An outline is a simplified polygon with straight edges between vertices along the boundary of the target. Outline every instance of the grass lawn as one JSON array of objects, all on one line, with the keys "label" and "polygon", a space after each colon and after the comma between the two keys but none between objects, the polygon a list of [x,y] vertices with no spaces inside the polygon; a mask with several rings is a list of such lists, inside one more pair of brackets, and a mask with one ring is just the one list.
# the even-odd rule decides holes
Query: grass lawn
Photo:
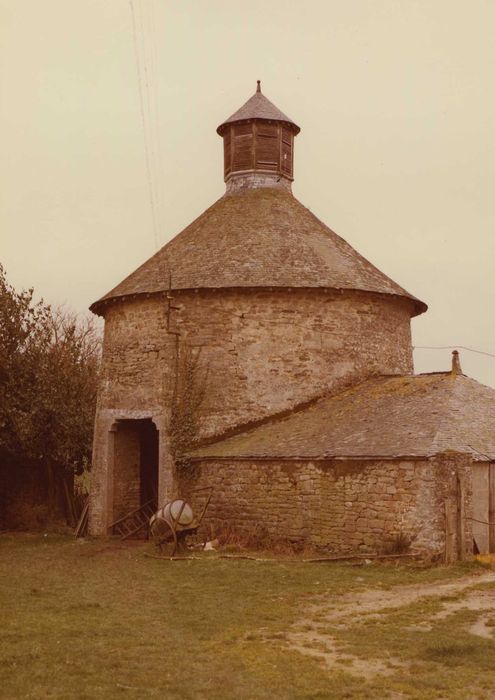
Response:
[{"label": "grass lawn", "polygon": [[[0,536],[0,698],[146,698],[179,699],[370,698],[495,698],[495,641],[468,632],[477,614],[458,605],[450,615],[438,616],[444,600],[426,598],[405,606],[385,608],[375,615],[359,615],[359,608],[350,620],[332,623],[331,613],[318,612],[322,603],[337,612],[342,601],[376,588],[392,593],[397,585],[424,585],[488,571],[477,563],[427,569],[412,565],[385,565],[313,564],[219,559],[206,554],[198,560],[170,562],[144,557],[151,545],[126,546],[104,541],[81,541],[53,536]],[[307,654],[291,642],[294,629],[303,624],[331,638],[342,658],[332,665],[311,652],[318,652],[318,643],[309,637]],[[389,672],[361,675],[352,670],[346,653],[370,663],[390,663]],[[429,629],[415,629],[415,621],[429,619]],[[485,625],[495,625],[495,603]],[[485,584],[490,594],[495,595],[495,584]],[[445,597],[457,602],[465,593]]]}]

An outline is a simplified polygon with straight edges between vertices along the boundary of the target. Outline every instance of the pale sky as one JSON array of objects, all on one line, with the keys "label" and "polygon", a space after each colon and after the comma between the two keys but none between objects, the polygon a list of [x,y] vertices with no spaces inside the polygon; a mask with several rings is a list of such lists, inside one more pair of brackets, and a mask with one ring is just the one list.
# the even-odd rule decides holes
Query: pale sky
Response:
[{"label": "pale sky", "polygon": [[[260,78],[264,94],[303,129],[295,142],[295,196],[367,258],[431,308],[413,322],[413,344],[421,346],[463,345],[495,354],[495,205],[493,191],[495,179],[495,0],[259,0],[23,0],[0,0],[0,211],[1,257],[10,281],[18,288],[33,286],[46,301],[84,310],[156,251],[155,237],[162,246],[223,194],[222,144],[215,127],[251,97]],[[482,382],[495,387],[495,358],[461,351],[462,370]],[[415,350],[416,372],[446,370],[450,365],[450,351]],[[137,66],[140,65],[151,180],[148,175]],[[156,234],[151,213],[150,180],[156,209]],[[131,6],[134,11],[139,62],[136,58]]]}]

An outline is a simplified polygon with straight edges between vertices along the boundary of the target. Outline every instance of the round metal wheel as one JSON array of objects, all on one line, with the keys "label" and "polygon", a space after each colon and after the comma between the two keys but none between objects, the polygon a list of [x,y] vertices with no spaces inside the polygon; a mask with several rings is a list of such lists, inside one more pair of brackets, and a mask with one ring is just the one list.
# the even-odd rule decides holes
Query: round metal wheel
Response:
[{"label": "round metal wheel", "polygon": [[178,548],[177,536],[174,530],[167,521],[159,517],[151,518],[150,527],[150,538],[159,550],[160,554],[164,556],[173,556]]}]

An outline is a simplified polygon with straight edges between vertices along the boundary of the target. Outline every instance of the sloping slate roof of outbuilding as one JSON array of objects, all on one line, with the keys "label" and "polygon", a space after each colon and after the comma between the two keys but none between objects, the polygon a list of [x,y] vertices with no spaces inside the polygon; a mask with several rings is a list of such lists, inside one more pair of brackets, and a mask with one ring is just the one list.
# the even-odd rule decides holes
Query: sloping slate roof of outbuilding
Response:
[{"label": "sloping slate roof of outbuilding", "polygon": [[280,110],[260,92],[256,92],[253,96],[246,101],[246,103],[227,119],[216,129],[219,134],[223,126],[230,123],[240,121],[252,119],[261,119],[286,122],[292,125],[298,133],[301,129],[286,115]]},{"label": "sloping slate roof of outbuilding", "polygon": [[426,310],[426,306],[381,272],[315,216],[290,193],[281,188],[258,188],[225,195],[215,203],[152,257],[90,308],[100,314],[105,301],[132,295],[158,292],[168,290],[170,274],[172,289],[289,287],[351,289],[405,297],[414,301],[413,316]]},{"label": "sloping slate roof of outbuilding", "polygon": [[373,378],[333,397],[323,399],[304,409],[289,416],[195,450],[189,454],[194,458],[228,458],[233,459],[256,458],[308,458],[312,459],[359,458],[429,457],[447,450],[472,454],[476,460],[495,460],[495,390],[463,375],[448,373],[423,375]]}]

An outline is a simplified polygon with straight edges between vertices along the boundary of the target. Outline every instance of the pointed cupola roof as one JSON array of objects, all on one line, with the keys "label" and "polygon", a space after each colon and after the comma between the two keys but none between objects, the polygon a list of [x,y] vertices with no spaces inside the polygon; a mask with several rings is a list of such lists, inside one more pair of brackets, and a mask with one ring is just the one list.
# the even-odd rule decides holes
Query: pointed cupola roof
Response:
[{"label": "pointed cupola roof", "polygon": [[295,123],[262,94],[260,81],[258,79],[256,92],[246,103],[227,119],[218,126],[217,133],[222,134],[223,129],[226,125],[231,123],[258,119],[263,120],[283,122],[290,125],[296,134],[300,132],[300,127]]}]

